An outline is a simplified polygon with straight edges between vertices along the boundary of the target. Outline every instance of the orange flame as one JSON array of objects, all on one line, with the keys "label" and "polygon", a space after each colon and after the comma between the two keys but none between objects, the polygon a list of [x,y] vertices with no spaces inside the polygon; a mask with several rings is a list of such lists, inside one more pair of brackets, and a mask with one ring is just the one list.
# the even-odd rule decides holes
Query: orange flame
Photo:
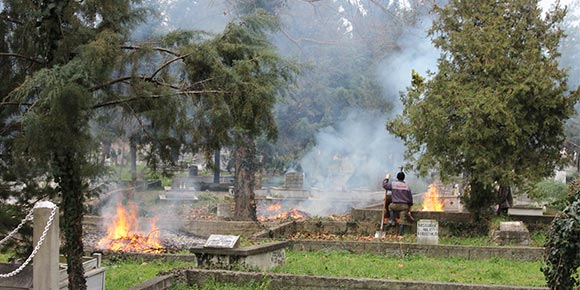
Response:
[{"label": "orange flame", "polygon": [[107,236],[101,239],[97,244],[97,248],[106,249],[116,251],[144,252],[151,253],[159,253],[163,252],[163,248],[159,241],[159,229],[155,225],[157,218],[150,219],[150,231],[148,235],[144,236],[136,232],[139,228],[137,215],[138,211],[137,206],[133,203],[128,204],[127,209],[119,202],[116,209],[116,215],[111,224],[107,230]]},{"label": "orange flame", "polygon": [[434,184],[430,184],[429,189],[423,196],[422,211],[434,211],[439,212],[444,211],[444,204],[440,199],[438,192],[437,186]]},{"label": "orange flame", "polygon": [[266,210],[271,211],[279,211],[281,209],[281,205],[280,203],[276,203],[271,205],[267,207],[266,206]]},{"label": "orange flame", "polygon": [[304,218],[307,218],[308,216],[304,214],[299,210],[295,208],[295,209],[290,210],[275,214],[268,216],[263,216],[257,217],[258,221],[263,222],[281,220],[291,219],[296,220]]}]

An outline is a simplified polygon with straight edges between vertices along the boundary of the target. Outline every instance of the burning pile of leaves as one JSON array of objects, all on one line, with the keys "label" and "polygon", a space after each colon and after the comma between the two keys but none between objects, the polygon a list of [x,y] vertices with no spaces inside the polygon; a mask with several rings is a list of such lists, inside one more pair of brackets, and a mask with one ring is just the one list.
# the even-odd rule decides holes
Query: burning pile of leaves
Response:
[{"label": "burning pile of leaves", "polygon": [[261,222],[288,221],[286,220],[300,220],[310,218],[309,214],[296,208],[286,210],[282,209],[282,205],[278,202],[268,206],[257,209],[260,214],[257,219]]},{"label": "burning pile of leaves", "polygon": [[167,230],[163,230],[156,226],[158,217],[149,218],[149,226],[145,232],[139,224],[138,208],[136,203],[129,203],[125,204],[118,202],[115,215],[110,220],[106,235],[102,237],[96,242],[90,243],[95,245],[95,248],[103,250],[129,252],[152,253],[164,253],[179,250],[185,248],[190,247],[194,244],[199,244],[204,241],[192,236]]},{"label": "burning pile of leaves", "polygon": [[298,220],[310,218],[309,214],[303,211],[296,209],[290,209],[292,210],[283,211],[276,213],[275,213],[268,215],[263,215],[258,217],[258,221],[263,222],[285,221],[290,220]]},{"label": "burning pile of leaves", "polygon": [[330,214],[328,217],[329,220],[334,221],[352,221],[352,215],[348,214],[340,215]]}]

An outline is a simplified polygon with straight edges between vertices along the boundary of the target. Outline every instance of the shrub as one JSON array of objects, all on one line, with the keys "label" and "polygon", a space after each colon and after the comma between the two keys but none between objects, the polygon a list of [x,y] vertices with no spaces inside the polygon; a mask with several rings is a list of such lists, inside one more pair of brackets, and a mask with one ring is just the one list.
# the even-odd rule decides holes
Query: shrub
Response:
[{"label": "shrub", "polygon": [[540,203],[549,205],[555,207],[559,209],[563,209],[566,203],[567,191],[567,187],[564,183],[553,180],[547,179],[539,182],[532,186],[528,191],[528,196],[533,200]]},{"label": "shrub", "polygon": [[577,289],[579,285],[577,270],[580,265],[580,225],[580,191],[576,191],[576,193],[568,199],[567,204],[562,213],[553,220],[546,247],[547,254],[546,263],[542,268],[545,278],[546,276],[548,286],[554,290],[562,290]]}]

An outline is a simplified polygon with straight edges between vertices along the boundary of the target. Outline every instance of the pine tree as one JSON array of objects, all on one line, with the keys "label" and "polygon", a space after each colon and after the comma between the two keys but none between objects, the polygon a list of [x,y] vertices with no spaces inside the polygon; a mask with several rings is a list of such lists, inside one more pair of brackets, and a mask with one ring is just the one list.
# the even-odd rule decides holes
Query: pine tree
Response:
[{"label": "pine tree", "polygon": [[[94,88],[110,77],[117,64],[118,56],[132,25],[146,14],[144,10],[134,8],[140,1],[73,1],[53,0],[24,2],[7,0],[3,2],[0,48],[2,62],[11,65],[1,69],[8,69],[3,77],[2,104],[3,130],[2,139],[4,164],[8,164],[12,173],[16,174],[15,166],[26,161],[30,167],[44,169],[44,171],[26,170],[33,180],[39,177],[57,183],[57,188],[47,188],[35,198],[60,194],[65,241],[64,253],[67,258],[67,271],[69,279],[69,289],[86,289],[82,259],[83,250],[82,231],[83,203],[88,192],[90,180],[99,174],[98,162],[94,159],[97,144],[91,135],[89,124],[94,112],[90,109],[107,93],[96,93]],[[23,194],[20,199],[28,200],[32,197]]]},{"label": "pine tree", "polygon": [[407,148],[406,156],[415,168],[425,173],[432,168],[438,169],[443,177],[462,175],[471,187],[464,199],[468,209],[479,217],[484,216],[496,199],[492,184],[496,182],[504,186],[515,186],[551,175],[554,169],[561,161],[560,151],[564,138],[563,124],[572,114],[579,95],[577,90],[568,91],[566,70],[558,68],[560,40],[565,36],[560,26],[566,11],[558,6],[543,16],[537,0],[488,0],[475,2],[453,0],[443,7],[437,6],[433,9],[437,16],[430,31],[433,43],[442,52],[438,62],[438,71],[425,78],[414,72],[412,84],[402,96],[404,111],[386,127],[405,141]]},{"label": "pine tree", "polygon": [[254,196],[255,174],[258,169],[256,149],[256,139],[261,136],[265,136],[272,141],[277,135],[277,128],[274,117],[273,109],[278,97],[288,86],[297,70],[295,66],[278,55],[268,38],[268,32],[277,29],[279,24],[276,18],[259,9],[255,14],[251,14],[241,17],[240,21],[230,23],[222,34],[217,35],[211,40],[189,48],[198,52],[185,60],[190,75],[209,80],[199,84],[198,89],[208,89],[222,93],[201,94],[193,99],[196,113],[194,131],[194,136],[204,136],[199,147],[204,149],[208,157],[216,148],[233,146],[236,163],[235,168],[235,207],[234,218],[238,220],[256,220],[256,206]]}]

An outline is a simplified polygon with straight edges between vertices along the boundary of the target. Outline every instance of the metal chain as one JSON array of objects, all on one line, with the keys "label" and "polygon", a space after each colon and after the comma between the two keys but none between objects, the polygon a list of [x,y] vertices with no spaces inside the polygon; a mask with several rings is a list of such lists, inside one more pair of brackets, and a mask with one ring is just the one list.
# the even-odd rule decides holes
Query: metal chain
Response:
[{"label": "metal chain", "polygon": [[37,244],[30,255],[29,256],[22,265],[13,271],[9,273],[5,274],[0,274],[0,278],[8,278],[16,275],[19,273],[28,265],[40,248],[53,221],[57,208],[55,205],[52,209],[52,210],[46,225],[41,235]]},{"label": "metal chain", "polygon": [[33,213],[33,209],[31,209],[29,213],[27,215],[15,229],[9,233],[6,237],[1,240],[0,241],[0,245],[1,245],[6,241],[12,237],[15,233],[19,231],[26,222],[32,219]]}]

